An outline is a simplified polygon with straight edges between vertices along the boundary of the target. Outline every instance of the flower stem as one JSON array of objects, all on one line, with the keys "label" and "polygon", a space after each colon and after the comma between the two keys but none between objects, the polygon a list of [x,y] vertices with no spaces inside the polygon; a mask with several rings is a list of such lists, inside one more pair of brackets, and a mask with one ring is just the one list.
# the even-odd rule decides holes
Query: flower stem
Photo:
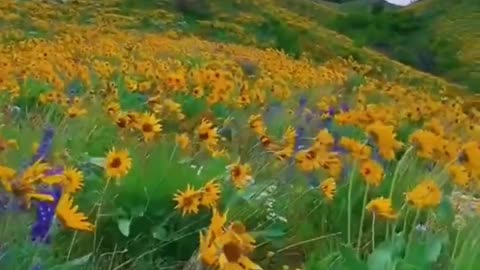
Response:
[{"label": "flower stem", "polygon": [[400,167],[403,165],[404,161],[409,153],[413,148],[411,145],[405,152],[402,157],[397,164],[396,168],[395,169],[391,185],[389,194],[389,198],[392,199],[396,182],[397,181]]},{"label": "flower stem", "polygon": [[70,244],[66,259],[66,261],[69,261],[73,248],[77,235],[77,233],[79,232],[75,231],[71,241]]},{"label": "flower stem", "polygon": [[[408,241],[406,247],[405,256],[406,258],[409,254],[410,245],[413,239],[413,236],[415,232],[415,226],[418,221],[420,214],[420,209],[417,209],[415,215],[414,219],[412,223],[412,227],[409,234]],[[406,222],[406,220],[404,223],[404,231],[406,228],[405,229]]]},{"label": "flower stem", "polygon": [[348,193],[347,202],[348,206],[347,213],[347,244],[350,245],[351,243],[351,220],[352,204],[351,200],[352,200],[353,181],[355,174],[355,165],[353,170],[352,170],[349,182]]},{"label": "flower stem", "polygon": [[104,200],[110,181],[112,181],[111,179],[107,179],[101,195],[101,197],[99,201],[96,215],[95,222],[95,227],[93,243],[93,253],[95,253],[97,249],[96,246],[98,222],[101,216],[101,209],[103,205]]},{"label": "flower stem", "polygon": [[456,234],[454,242],[454,247],[451,255],[450,262],[453,262],[455,258],[455,256],[457,252],[461,230],[459,229]]},{"label": "flower stem", "polygon": [[363,225],[365,217],[365,206],[366,206],[369,189],[369,185],[367,184],[365,188],[362,204],[362,208],[360,222],[359,232],[357,242],[357,255],[361,254],[360,253],[362,236],[363,234]]},{"label": "flower stem", "polygon": [[[374,214],[373,213],[372,222],[372,234],[371,238],[372,246],[372,251],[375,250],[375,219],[376,215]],[[387,233],[389,228],[388,226],[388,222],[387,225]]]},{"label": "flower stem", "polygon": [[[392,227],[392,236],[391,234],[392,240],[394,236],[395,236],[398,223],[399,223],[399,219],[396,219]],[[407,210],[405,214],[404,221],[402,229],[402,232],[404,232],[406,228],[406,224],[409,213],[410,208],[407,208]],[[403,211],[406,206],[406,204],[403,204],[400,210],[399,209],[399,213]]]}]

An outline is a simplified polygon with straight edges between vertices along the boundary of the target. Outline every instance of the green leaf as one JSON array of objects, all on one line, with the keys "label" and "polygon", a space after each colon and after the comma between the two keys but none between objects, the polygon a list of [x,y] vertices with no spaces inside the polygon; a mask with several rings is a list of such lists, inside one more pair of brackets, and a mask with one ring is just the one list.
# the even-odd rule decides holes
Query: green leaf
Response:
[{"label": "green leaf", "polygon": [[369,255],[368,260],[368,266],[369,270],[381,270],[394,269],[396,262],[399,258],[399,256],[404,248],[405,242],[403,235],[401,233],[394,236],[393,239],[382,243]]},{"label": "green leaf", "polygon": [[367,265],[358,258],[354,250],[351,246],[340,246],[340,252],[344,261],[344,268],[341,269],[350,270],[369,270]]},{"label": "green leaf", "polygon": [[252,235],[254,235],[257,237],[263,237],[267,239],[268,240],[272,240],[276,238],[280,238],[286,235],[287,231],[287,227],[284,225],[279,223],[275,223],[267,229],[265,230],[253,232],[252,231]]},{"label": "green leaf", "polygon": [[443,234],[439,234],[428,237],[426,247],[426,258],[428,262],[433,263],[437,261],[441,253],[442,248],[444,244],[446,244],[448,240],[448,236]]},{"label": "green leaf", "polygon": [[145,213],[145,207],[140,205],[139,206],[135,206],[130,209],[130,211],[132,218],[137,217],[143,217]]},{"label": "green leaf", "polygon": [[48,268],[51,270],[63,270],[70,269],[74,267],[76,268],[82,266],[85,268],[85,265],[89,262],[91,257],[92,257],[92,253],[90,253],[88,254],[83,256],[69,261],[65,263],[59,265],[55,265],[55,266]]},{"label": "green leaf", "polygon": [[152,237],[158,240],[165,241],[167,239],[168,233],[166,229],[162,226],[155,226],[152,230]]},{"label": "green leaf", "polygon": [[79,258],[77,258],[66,263],[66,265],[71,266],[78,266],[85,265],[90,259],[92,255],[92,253],[90,253],[86,255]]},{"label": "green leaf", "polygon": [[206,104],[204,100],[193,98],[195,97],[189,96],[181,96],[176,99],[177,103],[178,101],[182,106],[182,111],[186,116],[187,118],[191,118],[200,115],[206,108]]},{"label": "green leaf", "polygon": [[445,235],[441,234],[430,234],[426,236],[426,240],[421,240],[414,238],[414,241],[410,242],[409,251],[405,258],[405,262],[420,269],[431,269],[432,264],[436,262],[440,256],[441,250],[447,239]]},{"label": "green leaf", "polygon": [[222,104],[216,104],[211,107],[211,108],[216,118],[221,119],[226,119],[230,114],[230,112],[226,106]]},{"label": "green leaf", "polygon": [[131,221],[130,219],[121,219],[117,220],[118,227],[121,233],[126,237],[128,237],[130,233],[130,229]]},{"label": "green leaf", "polygon": [[451,202],[445,195],[436,211],[436,217],[439,224],[444,225],[448,225],[453,223],[455,214],[453,207]]},{"label": "green leaf", "polygon": [[89,163],[93,164],[99,167],[102,167],[103,169],[106,159],[105,157],[93,157],[89,159]]},{"label": "green leaf", "polygon": [[369,255],[368,260],[368,266],[369,270],[382,270],[393,269],[394,264],[391,252],[392,251],[387,248],[378,248],[372,252],[373,253]]},{"label": "green leaf", "polygon": [[178,164],[188,164],[192,162],[193,160],[194,159],[190,157],[186,157],[181,159],[178,161]]}]

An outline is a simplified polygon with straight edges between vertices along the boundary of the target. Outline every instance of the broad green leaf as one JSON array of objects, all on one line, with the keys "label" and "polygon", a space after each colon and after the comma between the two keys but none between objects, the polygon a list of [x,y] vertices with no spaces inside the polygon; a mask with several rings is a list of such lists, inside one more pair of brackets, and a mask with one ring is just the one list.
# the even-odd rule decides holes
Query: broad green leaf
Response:
[{"label": "broad green leaf", "polygon": [[369,270],[383,270],[394,269],[396,261],[399,259],[399,256],[404,248],[405,244],[405,241],[402,234],[396,234],[393,239],[382,243],[369,255],[368,260],[368,264]]},{"label": "broad green leaf", "polygon": [[349,270],[369,270],[367,265],[362,261],[358,258],[354,250],[351,246],[341,246],[340,248],[340,252],[344,261],[344,268],[342,269]]},{"label": "broad green leaf", "polygon": [[66,263],[66,265],[71,266],[76,266],[85,265],[90,259],[92,255],[92,253],[87,254],[79,258],[74,259]]},{"label": "broad green leaf", "polygon": [[130,209],[130,211],[132,218],[139,217],[143,217],[145,213],[145,207],[140,205],[139,206],[135,206]]},{"label": "broad green leaf", "polygon": [[392,257],[392,253],[390,249],[385,247],[383,248],[378,248],[372,252],[373,253],[369,255],[368,260],[368,269],[371,270],[386,270],[393,269],[394,265],[394,261]]},{"label": "broad green leaf", "polygon": [[158,225],[160,226],[155,226],[152,230],[152,237],[158,240],[165,241],[168,235],[168,233],[166,229],[162,226]]},{"label": "broad green leaf", "polygon": [[89,163],[93,164],[99,167],[104,167],[104,166],[106,159],[105,157],[93,157],[89,159]]},{"label": "broad green leaf", "polygon": [[414,237],[409,247],[409,251],[405,258],[405,262],[410,265],[413,265],[419,269],[431,269],[433,263],[437,261],[444,243],[446,243],[446,239],[445,235],[439,234],[432,235],[426,235],[426,240],[422,240]]},{"label": "broad green leaf", "polygon": [[443,245],[447,243],[449,237],[443,234],[437,234],[430,237],[428,237],[426,247],[426,259],[431,263],[433,263],[437,261],[440,255]]},{"label": "broad green leaf", "polygon": [[278,223],[276,223],[271,226],[265,230],[253,232],[251,233],[257,237],[263,237],[269,240],[275,239],[276,238],[280,238],[286,235],[287,231],[287,227],[285,225]]},{"label": "broad green leaf", "polygon": [[443,225],[448,225],[453,223],[455,214],[451,201],[446,197],[444,197],[441,202],[437,210],[436,211],[436,217],[438,222]]},{"label": "broad green leaf", "polygon": [[130,219],[121,219],[117,220],[118,227],[121,233],[126,237],[128,237],[130,233],[130,229],[131,221]]}]

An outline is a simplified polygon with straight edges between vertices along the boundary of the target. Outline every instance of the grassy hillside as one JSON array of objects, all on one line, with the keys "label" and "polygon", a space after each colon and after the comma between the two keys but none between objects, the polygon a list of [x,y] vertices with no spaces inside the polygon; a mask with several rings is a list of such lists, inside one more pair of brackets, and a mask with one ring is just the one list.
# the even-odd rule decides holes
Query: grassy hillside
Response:
[{"label": "grassy hillside", "polygon": [[426,0],[414,5],[409,9],[421,15],[425,16],[434,11],[440,14],[433,18],[430,23],[436,36],[451,40],[459,46],[459,50],[458,57],[462,64],[458,69],[447,72],[445,76],[454,80],[465,80],[467,84],[474,88],[480,88],[480,2],[474,0],[450,1],[444,1],[438,0],[434,1]]},{"label": "grassy hillside", "polygon": [[424,0],[404,8],[395,8],[386,3],[382,9],[372,14],[372,6],[381,1],[361,1],[355,0],[338,3],[314,1],[318,4],[324,5],[337,10],[337,17],[333,22],[327,23],[327,26],[351,37],[358,46],[367,46],[413,67],[445,78],[450,81],[459,83],[468,87],[474,91],[478,91],[480,85],[479,66],[478,62],[480,50],[477,46],[480,35],[478,24],[480,17],[480,5],[478,1],[470,0],[455,1],[433,0]]},{"label": "grassy hillside", "polygon": [[[246,33],[258,33],[255,37],[247,40],[256,40],[255,45],[260,46],[275,46],[289,53],[298,55],[304,53],[320,62],[340,56],[345,57],[352,57],[359,62],[375,66],[374,72],[379,69],[379,76],[386,76],[410,84],[417,84],[420,79],[425,87],[436,87],[440,84],[446,85],[450,88],[460,90],[463,86],[446,83],[444,80],[416,70],[389,58],[378,52],[363,46],[356,41],[349,38],[330,29],[331,22],[340,16],[344,16],[345,14],[320,2],[319,3],[308,0],[244,0],[238,1],[236,9],[224,9],[220,12],[224,14],[221,19],[215,18],[211,19],[231,24],[236,23],[238,28],[244,28]],[[257,19],[256,24],[243,24],[231,19],[236,17],[236,10],[240,10],[244,13]],[[290,33],[288,37],[278,37],[283,33]],[[215,3],[215,7],[222,7],[222,3]],[[237,40],[246,40],[241,38]],[[257,7],[265,7],[260,9]]]}]

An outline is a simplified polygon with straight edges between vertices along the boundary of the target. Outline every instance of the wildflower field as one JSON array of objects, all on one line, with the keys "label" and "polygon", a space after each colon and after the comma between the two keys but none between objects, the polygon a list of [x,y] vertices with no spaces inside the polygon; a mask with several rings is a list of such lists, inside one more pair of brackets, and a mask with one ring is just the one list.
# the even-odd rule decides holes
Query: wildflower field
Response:
[{"label": "wildflower field", "polygon": [[[226,270],[291,269],[316,270],[328,269],[351,270],[477,269],[480,262],[480,201],[476,196],[480,191],[480,116],[475,97],[438,78],[415,71],[363,49],[349,47],[350,39],[324,30],[311,18],[298,19],[286,0],[212,0],[209,10],[216,17],[201,12],[208,9],[192,5],[205,1],[179,1],[81,0],[65,2],[0,0],[0,270],[43,270],[222,269]],[[361,63],[353,59],[360,54],[369,58]]]}]

